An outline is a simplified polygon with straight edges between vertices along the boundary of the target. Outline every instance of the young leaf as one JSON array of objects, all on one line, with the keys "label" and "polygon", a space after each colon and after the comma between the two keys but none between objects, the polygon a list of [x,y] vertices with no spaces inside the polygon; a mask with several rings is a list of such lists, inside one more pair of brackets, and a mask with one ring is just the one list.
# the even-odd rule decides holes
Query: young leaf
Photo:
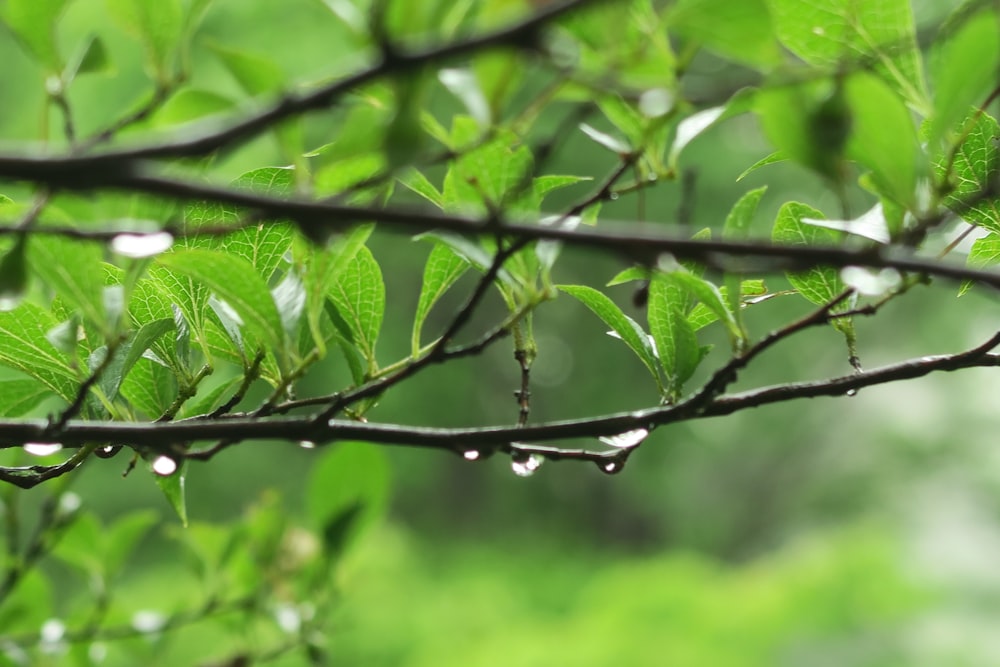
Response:
[{"label": "young leaf", "polygon": [[664,390],[659,372],[657,368],[656,353],[645,331],[631,318],[624,314],[618,306],[602,293],[589,287],[581,285],[558,285],[558,289],[577,299],[595,314],[620,337],[623,342],[637,355],[655,380],[661,392]]},{"label": "young leaf", "polygon": [[739,182],[758,169],[764,166],[788,160],[789,158],[787,154],[782,151],[776,151],[759,160],[745,170],[736,178],[736,182]]},{"label": "young leaf", "polygon": [[168,332],[175,329],[175,323],[173,318],[152,321],[145,324],[132,336],[116,350],[114,358],[102,374],[99,381],[99,385],[107,400],[113,400],[118,394],[122,380],[127,376],[136,363],[155,341]]},{"label": "young leaf", "polygon": [[469,268],[469,263],[443,243],[434,244],[425,266],[421,291],[418,301],[411,338],[411,353],[415,358],[420,350],[422,327],[432,307],[437,301]]},{"label": "young leaf", "polygon": [[[810,246],[815,245],[834,245],[840,241],[840,233],[814,225],[809,225],[802,222],[802,218],[823,219],[823,213],[799,202],[788,202],[779,209],[772,233],[773,242],[781,244]],[[804,297],[815,304],[824,304],[841,293],[846,288],[836,269],[828,267],[815,267],[807,271],[785,273],[792,286]]]},{"label": "young leaf", "polygon": [[647,315],[651,334],[656,344],[656,351],[667,381],[664,396],[672,401],[679,397],[683,385],[693,374],[701,358],[701,352],[694,330],[681,310],[683,304],[678,302],[672,290],[668,289],[669,283],[666,275],[660,274],[651,279]]},{"label": "young leaf", "polygon": [[601,131],[585,123],[581,123],[579,127],[592,140],[619,155],[627,155],[631,152],[631,148],[623,141],[611,135]]},{"label": "young leaf", "polygon": [[[669,286],[674,285],[691,294],[725,324],[735,353],[741,350],[746,341],[746,337],[737,320],[735,313],[739,310],[738,305],[731,310],[718,288],[712,283],[689,272],[682,270],[659,274],[653,282],[660,283],[658,289],[666,295],[670,294]],[[669,304],[683,319],[686,314],[682,309],[683,300]],[[652,290],[650,296],[652,304]],[[681,367],[682,371],[687,368]],[[661,353],[661,363],[663,358]]]},{"label": "young leaf", "polygon": [[380,331],[385,305],[385,289],[380,268],[370,251],[365,247],[360,247],[343,272],[337,275],[328,294],[350,330],[354,341],[358,346],[368,363],[369,369],[373,370],[377,367],[375,351],[376,342]]},{"label": "young leaf", "polygon": [[387,506],[389,483],[389,467],[383,452],[375,446],[366,443],[344,442],[325,453],[310,474],[306,496],[306,505],[308,514],[322,536],[327,553],[331,557],[338,557],[381,517]]},{"label": "young leaf", "polygon": [[185,495],[187,460],[182,461],[179,465],[175,463],[176,468],[171,474],[163,474],[157,471],[156,467],[164,457],[155,456],[151,464],[151,471],[156,483],[184,526],[188,527],[188,518],[186,506],[186,493]]},{"label": "young leaf", "polygon": [[[723,239],[739,240],[747,238],[752,221],[760,201],[766,190],[766,186],[748,192],[742,196],[732,208],[724,224],[723,231]],[[743,340],[747,339],[748,335],[745,328],[741,311],[741,302],[742,298],[740,273],[726,272],[724,283],[727,293],[727,303],[730,311],[734,314],[735,320]]]},{"label": "young leaf", "polygon": [[249,262],[239,257],[200,249],[189,249],[176,251],[162,255],[157,260],[163,266],[196,280],[206,286],[231,306],[247,326],[265,342],[270,350],[282,350],[284,337],[281,319],[267,285]]}]

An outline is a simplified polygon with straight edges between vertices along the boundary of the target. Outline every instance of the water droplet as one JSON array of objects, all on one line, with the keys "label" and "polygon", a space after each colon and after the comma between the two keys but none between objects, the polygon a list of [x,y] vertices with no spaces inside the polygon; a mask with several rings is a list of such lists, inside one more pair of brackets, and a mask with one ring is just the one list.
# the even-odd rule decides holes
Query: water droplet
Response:
[{"label": "water droplet", "polygon": [[106,445],[108,446],[100,447],[94,451],[95,455],[99,457],[105,459],[110,458],[114,456],[123,448],[119,445]]},{"label": "water droplet", "polygon": [[134,613],[131,620],[132,627],[139,632],[144,633],[154,633],[160,631],[166,625],[167,619],[162,613],[150,610],[141,610]]},{"label": "water droplet", "polygon": [[82,499],[78,494],[70,492],[62,494],[59,498],[58,505],[61,512],[66,515],[75,513],[82,506]]},{"label": "water droplet", "polygon": [[155,473],[161,476],[169,476],[175,473],[178,469],[178,465],[176,461],[170,457],[161,455],[154,460],[152,464],[152,468]]},{"label": "water droplet", "polygon": [[629,449],[639,445],[648,437],[649,431],[644,428],[639,428],[611,436],[603,436],[598,438],[599,441],[612,447],[623,449]]},{"label": "water droplet", "polygon": [[59,644],[65,635],[66,627],[64,623],[60,619],[52,618],[47,620],[42,624],[39,634],[43,650],[47,647],[51,650],[54,644]]},{"label": "water droplet", "polygon": [[544,458],[538,454],[532,454],[526,458],[520,460],[516,459],[512,460],[512,469],[515,474],[521,477],[528,477],[534,474],[544,461]]},{"label": "water droplet", "polygon": [[472,461],[478,460],[481,456],[481,452],[478,450],[468,450],[463,453],[463,457],[467,460]]},{"label": "water droplet", "polygon": [[620,195],[616,192],[613,192],[609,193],[608,198],[612,201],[618,200]]},{"label": "water droplet", "polygon": [[854,388],[850,388],[852,389],[848,389],[845,393],[845,396],[849,397],[853,397],[857,395],[858,393],[858,389]]},{"label": "water droplet", "polygon": [[274,612],[275,619],[279,627],[288,634],[295,634],[299,632],[301,628],[303,619],[297,608],[288,604],[282,604],[277,606]]},{"label": "water droplet", "polygon": [[304,449],[314,449],[318,446],[314,441],[307,440],[303,440],[299,442],[299,446]]},{"label": "water droplet", "polygon": [[57,443],[27,443],[23,446],[23,450],[27,453],[35,456],[44,457],[56,453],[62,449],[62,445]]},{"label": "water droplet", "polygon": [[624,463],[620,461],[612,460],[608,461],[598,461],[597,464],[600,470],[606,474],[612,475],[621,472],[624,467]]},{"label": "water droplet", "polygon": [[115,236],[111,242],[111,248],[117,254],[133,258],[143,258],[159,254],[166,251],[172,246],[174,238],[170,233],[161,231],[147,234],[122,233]]}]

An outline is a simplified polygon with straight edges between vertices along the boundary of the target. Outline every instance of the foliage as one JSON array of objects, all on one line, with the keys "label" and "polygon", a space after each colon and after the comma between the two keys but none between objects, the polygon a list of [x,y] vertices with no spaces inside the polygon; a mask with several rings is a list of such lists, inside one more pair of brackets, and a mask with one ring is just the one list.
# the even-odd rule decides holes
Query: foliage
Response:
[{"label": "foliage", "polygon": [[[320,68],[288,74],[279,57],[243,46],[235,33],[203,34],[226,11],[223,0],[5,1],[0,17],[41,94],[42,145],[21,141],[0,152],[0,219],[0,409],[8,557],[0,589],[4,659],[12,664],[68,651],[78,664],[152,659],[188,624],[213,626],[215,655],[238,665],[295,654],[322,664],[342,558],[386,508],[389,476],[377,444],[443,450],[473,461],[501,456],[518,476],[531,476],[546,461],[583,461],[617,474],[659,427],[800,398],[839,395],[939,371],[1000,365],[998,334],[972,349],[867,370],[856,322],[938,280],[957,281],[961,291],[1000,288],[1000,140],[995,111],[1000,41],[996,6],[968,2],[946,21],[925,50],[907,1],[833,2],[823,11],[803,0],[629,2],[296,2],[319,21],[324,40],[347,45]],[[66,490],[83,465],[100,466],[122,451],[155,481],[184,524],[176,545],[194,561],[198,582],[149,616],[119,607],[116,575],[154,521],[143,513],[126,514],[105,527]],[[719,219],[699,219],[700,232],[657,211],[647,227],[613,222],[629,199],[644,219],[647,192],[684,183],[698,139],[713,128],[750,119],[773,148],[740,176],[764,176],[780,161],[817,176],[831,195],[824,203],[774,200],[765,186],[747,190]],[[547,353],[534,328],[559,299],[589,310],[612,336],[589,344],[596,356],[623,345],[647,385],[644,403],[618,413],[574,415],[532,423],[533,365]],[[309,528],[289,523],[273,497],[251,511],[238,529],[189,522],[184,482],[204,462],[260,438],[312,449],[333,445],[309,476]],[[519,382],[506,424],[444,428],[385,420],[379,404],[407,392],[413,377],[490,351],[510,339]],[[730,393],[732,384],[762,353],[811,328],[830,327],[846,341],[843,375]],[[403,347],[387,343],[406,297],[384,247],[401,242],[427,258],[412,276]],[[591,284],[562,283],[565,255],[587,248],[632,264],[615,275],[586,275]],[[93,602],[53,599],[54,582],[38,562],[51,555],[83,574],[96,592]],[[717,61],[740,67],[750,84],[700,91],[697,72]],[[45,483],[52,491],[36,510],[34,536],[21,538],[19,490]],[[601,170],[554,159],[573,150],[598,156]],[[765,309],[777,298],[801,301],[800,312]],[[964,264],[950,260],[970,233],[976,236]],[[611,288],[634,282],[633,310]],[[748,313],[762,310],[766,335],[751,326]],[[820,622],[788,633],[823,632]],[[684,580],[684,563],[665,566]]]}]

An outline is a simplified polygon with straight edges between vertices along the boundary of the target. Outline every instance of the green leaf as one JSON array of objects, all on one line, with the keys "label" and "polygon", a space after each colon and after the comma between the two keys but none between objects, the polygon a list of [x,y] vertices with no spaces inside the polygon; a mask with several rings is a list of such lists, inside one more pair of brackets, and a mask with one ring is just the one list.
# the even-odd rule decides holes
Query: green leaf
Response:
[{"label": "green leaf", "polygon": [[114,69],[103,41],[98,35],[90,35],[77,49],[66,64],[62,74],[63,82],[69,82],[75,79],[80,74],[104,74],[111,73]]},{"label": "green leaf", "polygon": [[[970,250],[967,260],[967,264],[970,268],[981,269],[986,269],[1000,264],[1000,235],[994,232],[975,240]],[[965,281],[960,288],[958,296],[964,295],[974,284],[970,281]]]},{"label": "green leaf", "polygon": [[2,18],[30,55],[51,73],[55,73],[61,71],[61,62],[56,35],[56,25],[67,5],[69,0],[8,0],[2,10]]},{"label": "green leaf", "polygon": [[776,151],[759,160],[745,170],[735,179],[737,183],[761,167],[780,162],[785,161],[789,159],[788,155],[781,151]]},{"label": "green leaf", "polygon": [[775,35],[789,50],[810,65],[835,69],[843,66],[845,62],[874,62],[875,71],[917,109],[922,110],[928,107],[926,88],[923,78],[923,68],[917,43],[910,0],[880,0],[876,3],[857,2],[853,0],[766,0],[771,12]]},{"label": "green leaf", "polygon": [[303,282],[306,292],[306,310],[307,318],[314,342],[325,353],[325,338],[320,325],[321,318],[326,306],[328,295],[338,277],[351,265],[355,257],[366,242],[373,230],[372,224],[366,224],[355,228],[328,247],[313,249],[307,256]]},{"label": "green leaf", "polygon": [[681,120],[677,127],[669,155],[669,164],[675,169],[681,153],[691,142],[709,129],[730,118],[748,111],[753,107],[756,91],[749,89],[742,89],[732,96],[725,105],[701,110]]},{"label": "green leaf", "polygon": [[618,273],[608,282],[606,286],[612,286],[637,281],[645,281],[650,279],[651,275],[651,270],[645,267],[637,266],[632,266]]},{"label": "green leaf", "polygon": [[305,288],[297,273],[293,270],[289,270],[281,281],[271,292],[273,300],[278,310],[284,331],[288,354],[294,356],[297,352],[298,334],[307,296]]},{"label": "green leaf", "polygon": [[623,342],[636,354],[652,375],[662,393],[664,388],[657,368],[656,353],[647,335],[640,325],[626,315],[603,293],[583,285],[558,285],[558,289],[577,299],[595,314],[620,337]]},{"label": "green leaf", "polygon": [[627,143],[616,137],[601,131],[585,123],[581,123],[580,128],[591,140],[619,155],[627,155],[631,153],[632,149]]},{"label": "green leaf", "polygon": [[177,515],[184,527],[188,526],[188,518],[186,506],[186,495],[185,491],[188,460],[182,460],[175,472],[169,475],[161,475],[151,470],[154,480]]},{"label": "green leaf", "polygon": [[308,481],[306,504],[308,514],[324,541],[324,545],[329,556],[338,557],[383,515],[387,507],[389,488],[389,467],[384,453],[375,446],[367,443],[344,442],[325,453],[313,468]]},{"label": "green leaf", "polygon": [[411,353],[415,358],[420,350],[422,327],[432,307],[441,297],[469,268],[468,262],[443,243],[434,245],[425,265],[422,286],[415,315],[411,339]]},{"label": "green leaf", "polygon": [[655,342],[657,355],[667,381],[663,395],[673,402],[680,395],[683,385],[692,375],[701,359],[701,351],[695,332],[682,311],[684,303],[676,298],[676,293],[670,289],[670,282],[667,274],[658,274],[651,279],[647,313],[651,334]]},{"label": "green leaf", "polygon": [[230,111],[235,107],[233,101],[215,92],[197,89],[184,88],[167,100],[155,113],[152,118],[154,127],[166,127],[180,125]]},{"label": "green leaf", "polygon": [[29,285],[27,264],[25,256],[27,235],[21,235],[16,240],[14,244],[0,260],[0,310],[12,310],[21,300]]},{"label": "green leaf", "polygon": [[15,310],[0,312],[0,364],[16,369],[38,380],[66,401],[72,401],[79,386],[79,382],[67,359],[47,340],[46,333],[58,324],[50,314],[32,303],[22,302]]},{"label": "green leaf", "polygon": [[406,187],[427,200],[439,208],[444,209],[444,198],[442,194],[427,178],[424,174],[414,168],[410,168],[399,177],[399,181]]},{"label": "green leaf", "polygon": [[105,0],[108,11],[112,18],[128,32],[137,38],[145,48],[147,61],[154,75],[160,83],[166,83],[171,77],[170,67],[173,55],[181,36],[184,19],[180,0],[158,0],[152,3],[145,0]]},{"label": "green leaf", "polygon": [[91,242],[83,242],[52,235],[35,235],[29,240],[27,254],[28,263],[34,272],[72,308],[79,311],[85,320],[107,333],[113,329],[106,320],[103,295],[105,285],[101,268],[103,253],[101,245]]},{"label": "green leaf", "polygon": [[916,133],[911,114],[897,95],[879,79],[862,71],[850,77],[845,82],[845,96],[851,111],[851,132],[846,147],[846,155],[871,170],[873,179],[880,191],[904,207],[911,208],[915,206],[917,180],[925,171],[924,165],[918,162],[919,153]]},{"label": "green leaf", "polygon": [[[738,353],[746,342],[746,337],[736,318],[735,313],[739,310],[738,305],[731,310],[717,286],[706,280],[687,271],[681,270],[661,274],[656,277],[654,282],[664,283],[663,293],[669,294],[670,290],[665,287],[673,284],[686,292],[691,294],[725,324],[730,337],[733,350]],[[669,305],[675,308],[682,317],[686,314],[682,308],[686,300],[680,300]]]},{"label": "green leaf", "polygon": [[[772,240],[779,244],[795,246],[835,245],[841,240],[841,233],[821,227],[803,223],[802,218],[824,219],[823,213],[799,202],[788,202],[782,206],[777,215],[772,233]],[[845,286],[836,269],[828,267],[815,267],[807,271],[785,273],[792,286],[804,297],[815,304],[825,304],[844,291]]]},{"label": "green leaf", "polygon": [[46,398],[52,395],[52,390],[37,380],[27,378],[21,379],[0,379],[0,417],[20,417],[34,409]]},{"label": "green leaf", "polygon": [[928,124],[928,139],[931,146],[936,146],[939,139],[945,136],[955,124],[966,116],[970,107],[978,107],[997,83],[997,64],[1000,60],[1000,34],[995,13],[981,12],[960,26],[954,33],[936,41],[931,53],[930,69],[935,92],[933,99],[934,110]]},{"label": "green leaf", "polygon": [[376,342],[380,331],[385,305],[385,289],[380,268],[370,251],[365,247],[360,247],[343,272],[337,275],[328,293],[340,314],[350,329],[354,341],[358,346],[367,362],[370,370],[377,368],[375,350]]},{"label": "green leaf", "polygon": [[[748,192],[741,197],[733,207],[728,215],[723,228],[723,238],[729,240],[741,240],[749,237],[749,230],[760,201],[767,189],[766,186]],[[730,310],[734,315],[742,339],[746,341],[747,333],[743,321],[741,310],[742,293],[741,288],[741,278],[739,273],[727,272],[725,276],[724,283],[727,293],[727,303]]]},{"label": "green leaf", "polygon": [[983,198],[982,193],[991,191],[1000,175],[1000,127],[995,119],[984,112],[967,120],[972,124],[965,138],[956,150],[951,174],[944,174],[948,164],[944,158],[937,165],[938,176],[949,180],[955,186],[945,199],[945,204],[953,211],[969,222],[977,224],[994,233],[1000,233],[1000,194]]},{"label": "green leaf", "polygon": [[281,319],[267,285],[249,262],[239,257],[200,249],[187,249],[163,254],[156,259],[163,266],[202,283],[227,302],[242,319],[245,325],[265,342],[270,350],[282,350],[284,339]]},{"label": "green leaf", "polygon": [[780,62],[781,52],[774,36],[766,0],[679,0],[668,13],[669,25],[680,35],[724,56],[754,66],[771,66]]},{"label": "green leaf", "polygon": [[129,404],[141,412],[150,420],[157,419],[166,412],[173,402],[177,394],[177,385],[174,373],[160,364],[148,358],[140,358],[129,373],[124,376],[119,388],[119,393],[128,400]]},{"label": "green leaf", "polygon": [[155,341],[168,332],[175,329],[175,323],[172,318],[155,320],[147,323],[116,350],[115,357],[105,370],[100,379],[99,385],[107,400],[113,400],[118,394],[123,378],[127,376],[136,363]]},{"label": "green leaf", "polygon": [[491,110],[483,92],[480,88],[476,75],[469,70],[465,69],[452,68],[439,71],[438,77],[444,87],[461,101],[469,113],[479,124],[481,128],[486,129],[491,125]]}]

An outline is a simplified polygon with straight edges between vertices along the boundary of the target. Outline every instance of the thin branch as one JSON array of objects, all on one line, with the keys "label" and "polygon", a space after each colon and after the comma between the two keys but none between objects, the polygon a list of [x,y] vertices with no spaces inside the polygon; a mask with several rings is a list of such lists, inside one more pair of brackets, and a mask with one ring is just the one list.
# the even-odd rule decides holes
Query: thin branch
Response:
[{"label": "thin branch", "polygon": [[[102,442],[134,446],[137,442],[147,449],[170,451],[174,443],[229,438],[248,440],[312,441],[319,443],[341,440],[360,440],[379,444],[462,451],[475,447],[495,449],[522,442],[537,443],[615,435],[637,429],[650,429],[684,421],[727,415],[746,409],[798,399],[825,396],[842,396],[852,390],[925,376],[932,373],[978,367],[1000,367],[1000,355],[988,353],[1000,343],[999,332],[982,345],[961,353],[917,358],[879,368],[823,380],[782,384],[716,397],[694,413],[686,405],[664,406],[579,419],[543,423],[521,427],[505,426],[466,428],[441,428],[335,420],[320,424],[310,417],[258,419],[234,418],[209,421],[192,419],[180,421],[149,423],[69,421],[60,437],[64,447],[78,447],[88,442]],[[0,448],[16,447],[39,439],[48,424],[43,420],[0,420]]]}]

